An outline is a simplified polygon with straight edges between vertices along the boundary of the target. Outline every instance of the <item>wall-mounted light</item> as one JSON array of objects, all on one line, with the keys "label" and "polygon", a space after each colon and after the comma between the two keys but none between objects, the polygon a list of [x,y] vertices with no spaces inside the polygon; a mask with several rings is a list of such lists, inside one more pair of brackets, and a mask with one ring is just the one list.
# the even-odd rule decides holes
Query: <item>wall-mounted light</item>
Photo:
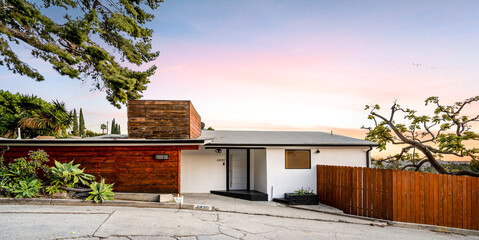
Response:
[{"label": "wall-mounted light", "polygon": [[315,153],[318,154],[320,153],[320,150],[318,148]]},{"label": "wall-mounted light", "polygon": [[168,160],[169,158],[169,154],[155,154],[154,156],[155,160]]},{"label": "wall-mounted light", "polygon": [[218,149],[215,150],[216,153],[222,153],[222,150],[218,148]]}]

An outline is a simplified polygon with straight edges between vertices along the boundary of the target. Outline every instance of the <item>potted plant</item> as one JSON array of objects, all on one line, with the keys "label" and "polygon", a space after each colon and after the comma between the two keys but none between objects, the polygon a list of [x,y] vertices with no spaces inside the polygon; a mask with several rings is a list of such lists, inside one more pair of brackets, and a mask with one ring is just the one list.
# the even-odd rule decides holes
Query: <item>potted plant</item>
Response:
[{"label": "potted plant", "polygon": [[289,205],[316,205],[320,202],[319,201],[318,195],[313,193],[313,191],[309,188],[303,189],[305,188],[300,188],[302,189],[297,190],[293,193],[285,193],[285,198],[288,202]]}]

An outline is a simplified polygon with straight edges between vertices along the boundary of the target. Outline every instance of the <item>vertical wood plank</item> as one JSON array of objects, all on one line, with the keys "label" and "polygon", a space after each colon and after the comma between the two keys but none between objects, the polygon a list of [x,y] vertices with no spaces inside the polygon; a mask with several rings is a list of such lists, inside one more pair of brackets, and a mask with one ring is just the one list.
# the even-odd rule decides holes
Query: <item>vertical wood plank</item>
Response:
[{"label": "vertical wood plank", "polygon": [[358,201],[358,196],[357,198],[358,193],[357,180],[357,169],[355,166],[352,170],[352,190],[353,188],[352,195],[352,214],[357,215],[358,215],[357,205]]},{"label": "vertical wood plank", "polygon": [[401,221],[398,219],[401,219],[400,213],[401,205],[401,200],[399,199],[401,195],[401,176],[399,176],[398,171],[394,170],[392,170],[393,182],[392,181],[393,199],[393,213],[392,220],[397,221]]},{"label": "vertical wood plank", "polygon": [[372,198],[371,205],[371,216],[375,218],[377,218],[376,214],[377,210],[377,185],[378,187],[377,174],[378,170],[376,169],[371,169],[373,170],[371,173],[371,185],[372,191],[371,200]]},{"label": "vertical wood plank", "polygon": [[445,225],[450,227],[453,226],[453,202],[452,198],[453,194],[453,187],[454,189],[452,177],[451,175],[447,175],[447,225]]},{"label": "vertical wood plank", "polygon": [[426,205],[426,199],[425,178],[426,173],[418,173],[419,175],[420,180],[419,185],[419,209],[420,219],[420,223],[424,224],[426,223],[425,219],[426,219],[425,213]]},{"label": "vertical wood plank", "polygon": [[421,183],[420,177],[420,173],[416,172],[414,172],[415,178],[414,184],[415,190],[415,209],[414,213],[415,217],[415,222],[417,223],[421,223],[420,204],[420,198],[421,194],[420,193],[420,185],[421,187],[420,181]]},{"label": "vertical wood plank", "polygon": [[459,199],[458,193],[459,195],[459,188],[457,178],[456,176],[451,176],[452,178],[452,187],[453,185],[452,194],[452,226],[455,227],[459,227],[458,215],[459,207],[458,201]]},{"label": "vertical wood plank", "polygon": [[434,174],[428,173],[427,175],[426,173],[425,190],[427,194],[426,198],[425,213],[427,219],[426,221],[427,223],[425,224],[433,224],[434,215],[433,202],[433,189],[434,185],[433,182],[433,178]]},{"label": "vertical wood plank", "polygon": [[388,212],[389,220],[394,220],[395,216],[394,215],[394,207],[395,207],[397,203],[397,199],[392,195],[395,194],[397,195],[397,192],[395,188],[394,187],[395,178],[394,171],[390,170],[388,170],[389,173],[388,186],[390,201],[388,201]]},{"label": "vertical wood plank", "polygon": [[376,217],[382,219],[386,218],[385,217],[385,213],[383,217],[383,206],[382,202],[383,198],[383,192],[382,194],[384,180],[382,176],[384,173],[384,171],[380,169],[377,170],[377,174],[376,183],[377,181],[376,196],[377,200],[376,201],[377,205],[376,212]]},{"label": "vertical wood plank", "polygon": [[407,199],[408,195],[406,191],[407,191],[407,188],[405,176],[406,172],[404,171],[399,171],[399,175],[401,176],[401,196],[398,197],[400,197],[401,205],[401,221],[407,221],[408,208],[407,203]]},{"label": "vertical wood plank", "polygon": [[374,218],[375,216],[375,178],[374,180],[375,174],[375,169],[370,169],[369,176],[369,189],[370,189],[368,198],[369,200],[368,204],[369,212],[369,216]]},{"label": "vertical wood plank", "polygon": [[471,179],[472,184],[471,199],[471,206],[472,206],[471,210],[472,229],[477,230],[479,230],[479,207],[476,206],[479,206],[479,178],[475,177],[476,178]]},{"label": "vertical wood plank", "polygon": [[472,179],[471,177],[467,177],[466,180],[466,195],[467,193],[466,202],[466,209],[465,207],[466,213],[466,217],[467,221],[466,228],[471,229],[473,229],[472,221],[471,217],[472,205],[471,207],[472,199]]},{"label": "vertical wood plank", "polygon": [[409,222],[413,222],[412,214],[413,210],[412,199],[413,192],[413,188],[411,187],[412,179],[411,172],[405,171],[405,179],[406,189],[407,199],[406,197],[407,212],[406,221]]},{"label": "vertical wood plank", "polygon": [[463,183],[462,179],[465,178],[461,176],[457,176],[457,196],[456,194],[457,202],[457,214],[456,212],[457,218],[457,227],[462,228],[463,228],[462,220],[463,220],[464,215],[462,211],[463,211],[463,205],[464,207],[463,200],[464,194]]},{"label": "vertical wood plank", "polygon": [[445,210],[446,198],[444,194],[444,175],[440,174],[438,174],[438,191],[439,189],[438,195],[439,195],[438,199],[439,221],[439,226],[445,226],[445,220],[444,222],[445,217],[444,214]]},{"label": "vertical wood plank", "polygon": [[369,205],[371,201],[369,181],[370,173],[371,169],[364,169],[363,178],[364,176],[364,202],[363,206],[364,212],[365,215],[363,216],[369,217],[371,216],[369,210]]},{"label": "vertical wood plank", "polygon": [[439,225],[439,217],[440,219],[439,212],[441,207],[439,204],[440,199],[439,195],[440,189],[439,180],[440,178],[439,174],[433,174],[434,184],[433,188],[434,194],[433,200],[434,218],[434,225]]}]

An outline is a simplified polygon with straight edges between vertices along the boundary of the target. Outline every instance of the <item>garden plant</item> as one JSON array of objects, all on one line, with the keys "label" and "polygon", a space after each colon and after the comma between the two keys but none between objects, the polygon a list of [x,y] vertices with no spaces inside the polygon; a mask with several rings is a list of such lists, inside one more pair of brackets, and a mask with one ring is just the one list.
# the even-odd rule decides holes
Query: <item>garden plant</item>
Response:
[{"label": "garden plant", "polygon": [[[69,194],[64,196],[73,197],[77,198],[82,197],[86,197],[86,201],[93,200],[98,203],[108,200],[113,200],[113,184],[106,184],[103,178],[100,183],[94,182],[95,178],[93,175],[86,173],[81,169],[79,164],[74,164],[73,160],[67,163],[62,163],[55,161],[53,167],[49,167],[46,163],[50,161],[46,152],[42,150],[38,150],[29,152],[27,157],[21,157],[7,163],[1,155],[0,158],[0,196],[20,198],[49,197],[58,196],[58,193],[65,192]],[[3,153],[8,150],[6,148]]]}]

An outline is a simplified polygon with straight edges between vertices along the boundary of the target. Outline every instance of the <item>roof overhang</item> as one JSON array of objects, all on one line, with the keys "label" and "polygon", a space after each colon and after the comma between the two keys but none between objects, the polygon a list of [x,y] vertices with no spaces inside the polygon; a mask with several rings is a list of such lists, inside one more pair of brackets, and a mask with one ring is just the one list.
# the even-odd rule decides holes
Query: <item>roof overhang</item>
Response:
[{"label": "roof overhang", "polygon": [[209,144],[205,144],[205,148],[256,148],[277,147],[310,147],[314,148],[319,147],[375,147],[379,145],[377,144],[324,144],[217,144],[211,143]]},{"label": "roof overhang", "polygon": [[193,146],[200,146],[210,141],[209,140],[197,139],[0,139],[0,146]]}]

